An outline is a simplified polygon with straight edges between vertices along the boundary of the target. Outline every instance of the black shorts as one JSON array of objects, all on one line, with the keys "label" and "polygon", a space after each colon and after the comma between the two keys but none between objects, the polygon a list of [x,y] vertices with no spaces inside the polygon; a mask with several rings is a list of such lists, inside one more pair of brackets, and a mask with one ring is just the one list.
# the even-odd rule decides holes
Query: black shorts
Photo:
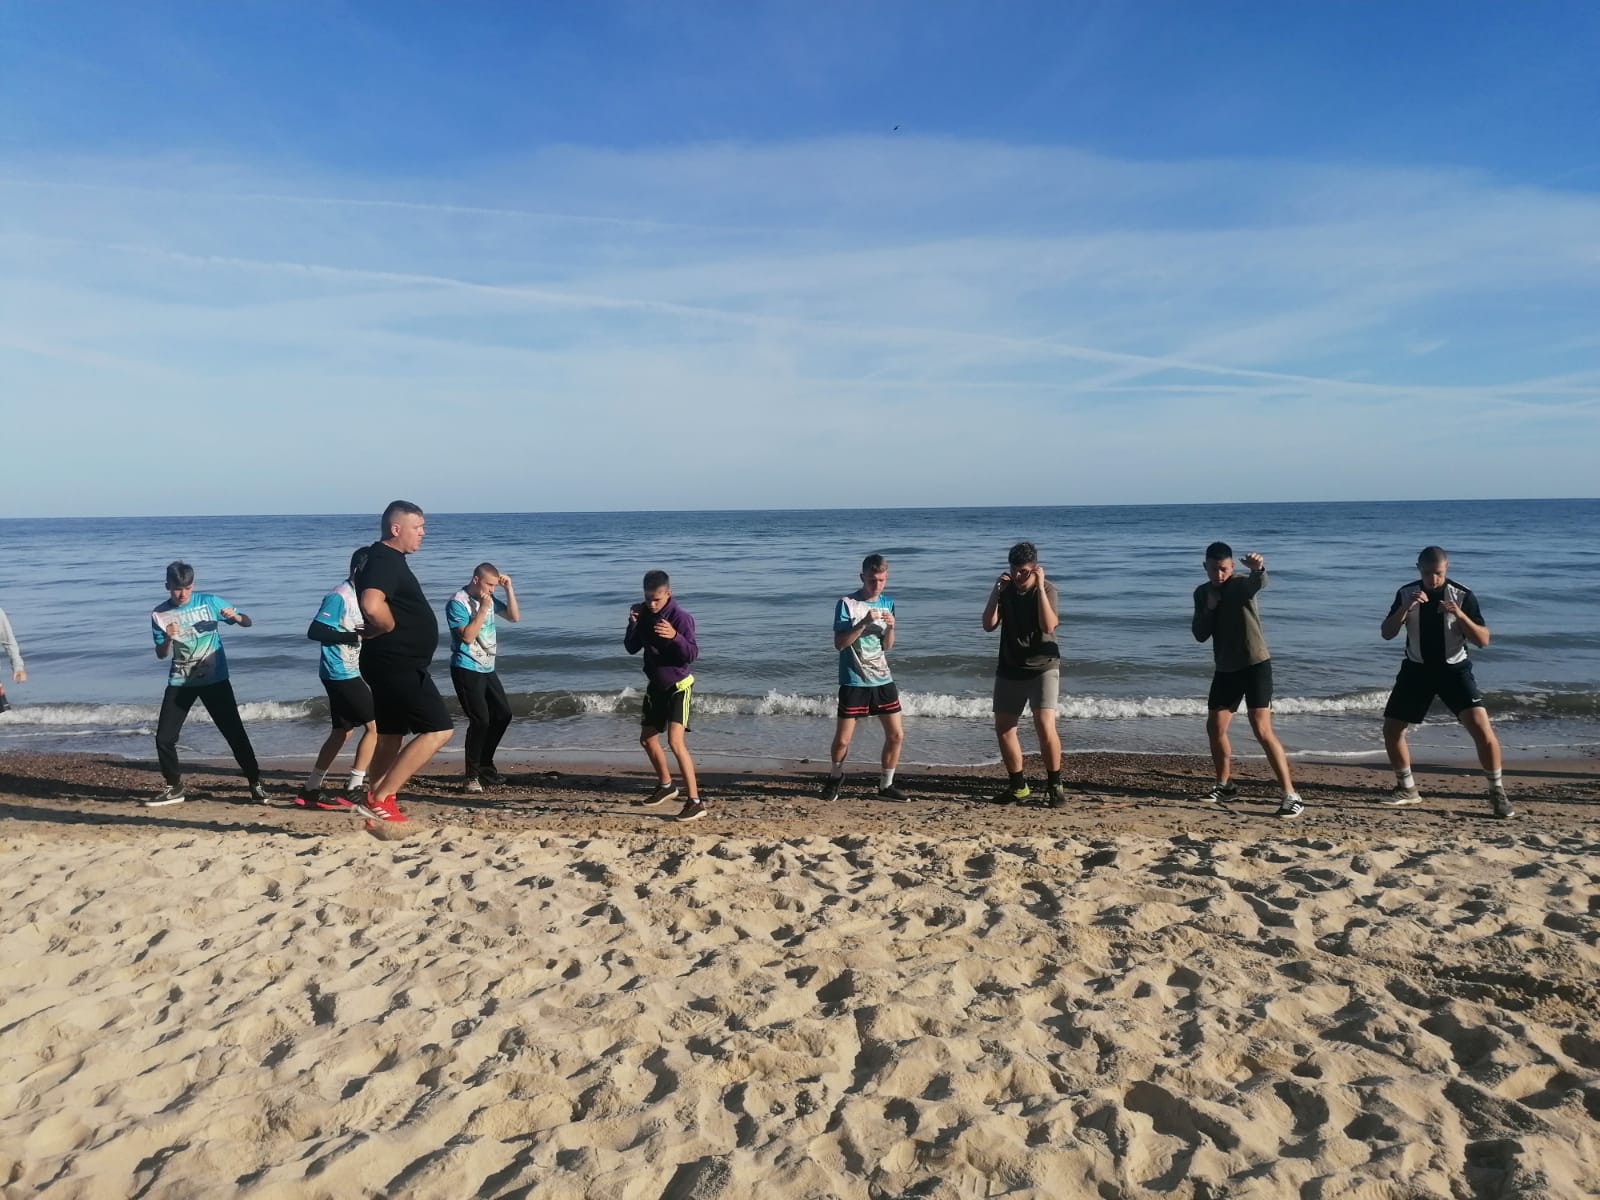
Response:
[{"label": "black shorts", "polygon": [[360,678],[345,680],[322,680],[328,698],[331,725],[334,730],[348,730],[364,726],[375,719],[373,696],[366,682]]},{"label": "black shorts", "polygon": [[1273,687],[1271,661],[1267,660],[1239,670],[1215,673],[1212,681],[1207,702],[1208,712],[1224,711],[1236,712],[1242,699],[1250,710],[1267,709],[1271,706]]},{"label": "black shorts", "polygon": [[1428,665],[1405,659],[1402,664],[1384,711],[1385,718],[1403,721],[1409,724],[1422,724],[1436,695],[1456,716],[1468,708],[1485,706],[1474,678],[1471,663]]},{"label": "black shorts", "polygon": [[426,665],[414,666],[385,664],[381,666],[362,663],[363,677],[370,686],[378,732],[385,735],[400,735],[453,730],[453,722]]},{"label": "black shorts", "polygon": [[837,717],[841,719],[854,719],[900,713],[901,705],[896,684],[891,682],[874,686],[841,685],[839,689]]},{"label": "black shorts", "polygon": [[666,732],[671,724],[681,724],[686,732],[691,728],[689,723],[692,682],[692,677],[676,687],[663,689],[648,686],[644,694],[641,718],[642,728],[653,729],[659,732]]}]

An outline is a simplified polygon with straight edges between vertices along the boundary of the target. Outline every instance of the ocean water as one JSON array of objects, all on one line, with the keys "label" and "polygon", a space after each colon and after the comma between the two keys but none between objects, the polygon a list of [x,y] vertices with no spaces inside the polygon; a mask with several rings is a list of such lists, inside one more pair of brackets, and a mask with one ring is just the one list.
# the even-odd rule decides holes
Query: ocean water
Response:
[{"label": "ocean water", "polygon": [[[964,764],[996,761],[989,706],[996,640],[979,626],[985,598],[1012,542],[1032,539],[1061,595],[1063,668],[1061,735],[1068,751],[1204,752],[1203,714],[1212,653],[1188,632],[1203,547],[1216,537],[1267,556],[1271,582],[1260,604],[1274,662],[1276,727],[1293,754],[1381,759],[1380,711],[1402,653],[1377,628],[1424,543],[1441,543],[1451,552],[1451,577],[1477,591],[1494,643],[1473,658],[1506,748],[1520,757],[1595,753],[1600,735],[1600,500],[1564,500],[595,514],[432,514],[413,567],[437,609],[485,558],[515,577],[524,621],[501,626],[499,667],[517,714],[501,758],[634,754],[641,662],[622,651],[621,635],[644,570],[661,566],[701,631],[692,744],[707,761],[825,757],[837,682],[830,621],[836,597],[854,588],[863,554],[885,553],[899,620],[892,665],[906,703],[908,764]],[[29,682],[7,687],[16,708],[0,717],[0,750],[78,750],[148,758],[166,668],[152,653],[147,614],[163,598],[164,564],[181,557],[197,567],[197,584],[248,611],[255,627],[223,630],[232,676],[253,740],[264,759],[312,754],[327,728],[314,644],[304,634],[323,594],[341,580],[352,549],[373,539],[378,519],[365,515],[0,521],[0,596],[27,654]],[[1425,754],[1469,755],[1465,736],[1442,709],[1414,738]],[[227,756],[225,746],[197,709],[183,735],[186,754]],[[879,738],[870,724],[856,737],[855,760],[875,762]],[[434,676],[450,701],[447,645],[441,645]],[[1254,749],[1244,728],[1235,750]]]}]

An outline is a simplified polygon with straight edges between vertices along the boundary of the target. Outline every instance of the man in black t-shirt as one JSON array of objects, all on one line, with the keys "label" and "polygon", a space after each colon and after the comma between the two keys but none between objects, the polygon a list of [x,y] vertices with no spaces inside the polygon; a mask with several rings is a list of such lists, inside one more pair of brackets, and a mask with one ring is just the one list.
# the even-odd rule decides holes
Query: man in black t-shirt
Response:
[{"label": "man in black t-shirt", "polygon": [[[381,520],[383,539],[368,548],[366,561],[352,581],[364,616],[360,669],[372,692],[377,728],[377,746],[372,767],[372,786],[364,801],[356,803],[356,811],[373,821],[406,822],[397,804],[397,794],[451,737],[454,725],[428,670],[439,641],[438,621],[405,557],[419,549],[424,537],[424,513],[417,505],[399,500],[390,503]],[[402,746],[407,733],[415,736]]]},{"label": "man in black t-shirt", "polygon": [[1422,723],[1435,697],[1444,702],[1472,737],[1487,780],[1491,814],[1502,819],[1515,814],[1503,785],[1501,750],[1472,671],[1467,647],[1487,648],[1491,637],[1474,593],[1447,577],[1448,559],[1442,547],[1428,546],[1418,556],[1419,579],[1399,588],[1379,631],[1386,641],[1406,633],[1406,654],[1384,712],[1384,739],[1397,782],[1384,803],[1393,808],[1421,801],[1412,772],[1406,738],[1408,725]]},{"label": "man in black t-shirt", "polygon": [[1001,631],[994,689],[993,708],[998,745],[1009,780],[990,800],[1002,804],[1022,802],[1030,798],[1018,728],[1023,708],[1031,708],[1047,778],[1045,802],[1050,808],[1065,808],[1067,800],[1061,777],[1061,749],[1055,721],[1059,695],[1058,592],[1048,580],[1032,542],[1014,544],[1008,555],[1008,570],[997,578],[986,602],[981,624],[986,632]]}]

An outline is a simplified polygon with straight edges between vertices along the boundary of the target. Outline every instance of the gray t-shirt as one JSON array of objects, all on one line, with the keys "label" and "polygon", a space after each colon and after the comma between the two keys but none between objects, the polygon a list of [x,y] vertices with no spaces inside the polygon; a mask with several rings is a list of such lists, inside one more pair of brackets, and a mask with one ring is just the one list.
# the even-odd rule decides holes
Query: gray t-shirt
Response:
[{"label": "gray t-shirt", "polygon": [[[1053,669],[1059,669],[1059,647],[1056,634],[1044,632],[1039,621],[1037,593],[1031,588],[1023,594],[1011,583],[999,595],[1000,641],[997,675],[1003,678],[1020,679],[1031,678]],[[1047,580],[1043,584],[1052,609],[1060,616],[1058,593],[1054,584]]]},{"label": "gray t-shirt", "polygon": [[1244,576],[1234,575],[1221,585],[1218,605],[1214,610],[1207,607],[1207,598],[1213,587],[1209,581],[1195,589],[1192,631],[1198,641],[1212,640],[1215,671],[1226,672],[1241,670],[1268,660],[1270,656],[1257,609],[1256,594],[1267,585],[1267,574],[1264,570]]}]

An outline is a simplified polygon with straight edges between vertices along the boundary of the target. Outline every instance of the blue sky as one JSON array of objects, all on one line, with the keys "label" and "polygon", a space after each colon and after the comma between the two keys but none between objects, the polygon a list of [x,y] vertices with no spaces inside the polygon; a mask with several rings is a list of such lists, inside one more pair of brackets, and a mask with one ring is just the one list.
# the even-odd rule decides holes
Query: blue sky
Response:
[{"label": "blue sky", "polygon": [[0,7],[0,375],[10,515],[371,510],[398,494],[440,511],[1593,495],[1600,426],[1599,7],[1577,4],[140,4],[11,3]]}]

